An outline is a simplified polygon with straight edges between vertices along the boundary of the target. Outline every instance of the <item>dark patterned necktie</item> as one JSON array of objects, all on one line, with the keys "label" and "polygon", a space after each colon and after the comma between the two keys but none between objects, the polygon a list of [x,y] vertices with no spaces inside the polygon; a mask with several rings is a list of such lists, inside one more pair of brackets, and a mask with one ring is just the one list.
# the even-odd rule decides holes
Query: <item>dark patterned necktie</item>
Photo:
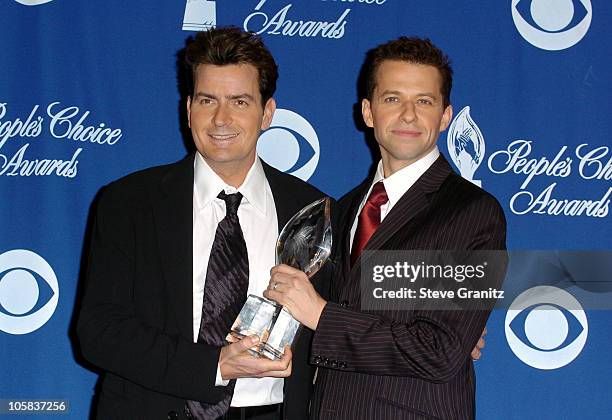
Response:
[{"label": "dark patterned necktie", "polygon": [[[226,216],[218,224],[208,263],[204,291],[201,324],[197,341],[211,345],[221,347],[227,344],[225,338],[246,300],[248,289],[249,270],[247,248],[239,222],[237,211],[242,198],[240,193],[226,195],[223,191],[217,196],[226,202]],[[204,420],[212,420],[223,416],[229,408],[233,394],[235,379],[226,386],[226,395],[221,401],[215,404],[210,404],[203,402],[187,401],[187,405],[193,418]]]},{"label": "dark patterned necktie", "polygon": [[358,218],[358,223],[353,242],[351,252],[351,266],[354,265],[368,241],[381,223],[381,206],[389,200],[383,182],[379,181],[374,185],[370,194]]}]

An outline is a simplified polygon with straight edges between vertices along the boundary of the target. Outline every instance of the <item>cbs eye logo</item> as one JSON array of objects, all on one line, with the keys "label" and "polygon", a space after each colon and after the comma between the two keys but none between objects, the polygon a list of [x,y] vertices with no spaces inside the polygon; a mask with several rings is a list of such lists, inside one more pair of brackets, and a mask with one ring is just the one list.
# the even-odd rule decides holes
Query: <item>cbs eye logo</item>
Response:
[{"label": "cbs eye logo", "polygon": [[53,0],[14,0],[17,2],[24,5],[30,6],[34,6],[44,4],[49,2]]},{"label": "cbs eye logo", "polygon": [[548,370],[560,368],[568,364],[578,356],[586,343],[588,332],[588,325],[586,316],[579,302],[568,292],[552,286],[538,286],[522,292],[511,304],[505,319],[505,332],[507,341],[511,349],[518,358],[528,365],[538,369]]},{"label": "cbs eye logo", "polygon": [[42,326],[51,318],[58,304],[59,291],[57,278],[52,268],[44,259],[34,252],[22,249],[17,249],[0,254],[0,330],[12,334],[26,334],[36,330]]},{"label": "cbs eye logo", "polygon": [[315,170],[319,161],[320,151],[318,136],[310,123],[299,114],[285,109],[276,109],[270,128],[260,135],[257,147],[258,155],[267,163],[279,170],[288,173],[306,181],[311,177]]},{"label": "cbs eye logo", "polygon": [[512,0],[511,11],[515,26],[523,38],[536,47],[546,50],[556,51],[568,48],[579,42],[586,34],[590,26],[592,17],[592,8],[590,0]]}]

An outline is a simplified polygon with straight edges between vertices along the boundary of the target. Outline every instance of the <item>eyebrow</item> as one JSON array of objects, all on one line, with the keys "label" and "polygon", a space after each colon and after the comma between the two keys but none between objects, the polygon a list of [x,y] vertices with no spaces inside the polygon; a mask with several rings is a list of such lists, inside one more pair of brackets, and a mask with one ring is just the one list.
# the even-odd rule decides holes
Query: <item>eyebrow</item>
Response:
[{"label": "eyebrow", "polygon": [[[403,93],[402,92],[395,90],[386,90],[381,93],[381,96],[390,95],[388,94],[396,95],[400,95]],[[434,98],[438,98],[436,97],[438,96],[431,92],[424,92],[420,93],[417,93],[416,96],[428,96]]]},{"label": "eyebrow", "polygon": [[[247,99],[255,102],[255,98],[251,95],[247,93],[239,93],[241,94],[229,95],[224,97],[229,100],[243,99]],[[218,96],[209,93],[203,92],[199,92],[195,95],[197,99],[198,98],[203,97],[214,99],[216,100],[219,99]]]},{"label": "eyebrow", "polygon": [[382,92],[381,92],[380,96],[383,96],[391,94],[395,95],[399,95],[402,93],[396,90],[386,90]]}]

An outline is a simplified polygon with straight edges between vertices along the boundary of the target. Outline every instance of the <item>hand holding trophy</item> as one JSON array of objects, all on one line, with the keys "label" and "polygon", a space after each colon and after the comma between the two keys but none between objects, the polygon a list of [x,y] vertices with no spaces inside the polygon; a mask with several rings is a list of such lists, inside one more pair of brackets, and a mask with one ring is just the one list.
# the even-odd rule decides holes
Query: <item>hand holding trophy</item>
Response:
[{"label": "hand holding trophy", "polygon": [[[332,238],[330,214],[331,208],[331,198],[325,197],[310,204],[301,210],[289,220],[280,233],[276,248],[276,263],[289,265],[302,271],[310,278],[320,269],[327,260],[331,252]],[[274,360],[282,357],[285,346],[291,345],[300,325],[281,305],[267,299],[249,294],[246,302],[233,325],[227,340],[231,341],[255,334],[260,337],[260,344],[252,352]]]}]

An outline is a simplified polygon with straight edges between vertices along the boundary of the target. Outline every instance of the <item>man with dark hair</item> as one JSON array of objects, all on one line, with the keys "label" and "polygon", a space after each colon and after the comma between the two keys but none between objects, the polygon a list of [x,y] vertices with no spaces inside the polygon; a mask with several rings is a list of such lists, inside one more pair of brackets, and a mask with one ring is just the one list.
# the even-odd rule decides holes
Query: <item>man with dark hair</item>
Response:
[{"label": "man with dark hair", "polygon": [[432,66],[438,70],[441,84],[440,87],[444,110],[450,105],[450,95],[452,88],[452,80],[453,72],[448,57],[440,50],[428,39],[422,39],[403,37],[396,39],[381,45],[369,52],[365,63],[367,71],[366,76],[366,92],[367,98],[371,102],[377,82],[376,76],[379,68],[383,62],[388,60],[397,61],[403,61],[416,64]]},{"label": "man with dark hair", "polygon": [[199,66],[203,64],[222,66],[232,64],[252,64],[258,72],[257,84],[261,95],[262,104],[266,104],[273,96],[276,89],[276,82],[278,78],[278,68],[274,59],[259,37],[255,37],[252,33],[243,31],[234,27],[228,27],[220,30],[201,32],[196,35],[195,42],[191,42],[186,48],[185,55],[186,64],[190,67],[192,74],[191,94],[193,94],[194,85],[196,81],[196,74]]},{"label": "man with dark hair", "polygon": [[428,40],[403,37],[375,48],[368,55],[367,98],[362,99],[362,112],[365,123],[374,130],[382,158],[373,177],[349,193],[341,200],[337,268],[332,285],[332,300],[327,301],[316,292],[303,273],[284,265],[275,267],[265,296],[283,304],[296,318],[314,331],[310,362],[320,367],[311,410],[312,417],[326,419],[469,419],[475,416],[475,377],[470,352],[477,342],[489,315],[488,310],[441,310],[445,308],[402,310],[367,310],[362,308],[361,283],[362,260],[373,258],[362,251],[459,250],[505,250],[505,219],[501,208],[494,197],[457,175],[439,152],[436,143],[440,133],[448,127],[452,117],[450,101],[452,73],[447,57]]},{"label": "man with dark hair", "polygon": [[277,65],[259,37],[232,27],[198,33],[186,51],[186,60],[192,71],[193,88],[187,102],[188,119],[197,152],[179,162],[138,172],[110,184],[102,194],[96,209],[85,291],[77,328],[83,356],[103,370],[96,416],[102,419],[271,419],[306,419],[314,369],[306,363],[311,335],[304,333],[279,361],[253,357],[247,350],[257,343],[257,337],[249,337],[228,346],[224,339],[249,292],[261,296],[275,260],[275,243],[279,231],[292,215],[324,194],[300,180],[276,170],[256,157],[256,144],[261,130],[269,128],[275,108]]}]

